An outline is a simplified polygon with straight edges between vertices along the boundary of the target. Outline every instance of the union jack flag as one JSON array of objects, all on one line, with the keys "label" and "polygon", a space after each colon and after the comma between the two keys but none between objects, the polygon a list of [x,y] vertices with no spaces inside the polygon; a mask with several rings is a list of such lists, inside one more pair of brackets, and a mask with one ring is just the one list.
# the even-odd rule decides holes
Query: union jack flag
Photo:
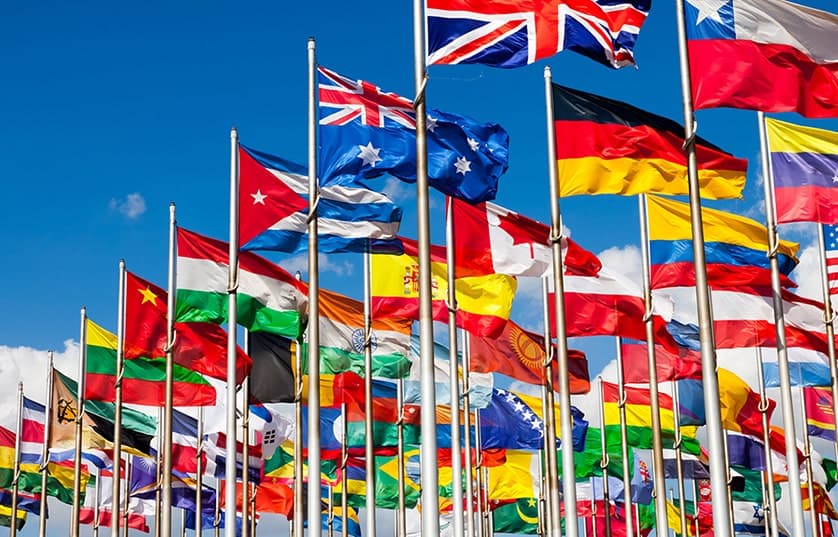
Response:
[{"label": "union jack flag", "polygon": [[374,127],[384,127],[388,119],[408,129],[415,129],[415,116],[411,100],[390,92],[383,92],[376,86],[368,82],[351,80],[323,67],[318,67],[319,88],[320,125],[342,126],[359,120],[362,125]]},{"label": "union jack flag", "polygon": [[566,49],[574,50],[595,60],[615,68],[634,64],[633,47],[651,6],[651,0],[427,0],[428,64],[476,63],[498,67],[519,67],[553,55]]}]

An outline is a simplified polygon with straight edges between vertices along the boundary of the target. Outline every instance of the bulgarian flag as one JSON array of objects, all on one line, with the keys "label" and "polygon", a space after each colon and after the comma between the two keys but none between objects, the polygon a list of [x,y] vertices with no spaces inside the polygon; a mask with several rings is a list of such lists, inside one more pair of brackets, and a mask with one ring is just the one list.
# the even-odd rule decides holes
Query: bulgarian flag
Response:
[{"label": "bulgarian flag", "polygon": [[[109,402],[115,401],[117,341],[116,336],[88,319],[86,343],[87,352],[86,369],[85,399]],[[122,381],[122,395],[124,403],[154,406],[162,406],[165,402],[166,358],[136,358],[124,361],[124,371]],[[177,364],[173,364],[173,405],[178,406],[201,406],[214,405],[216,401],[216,391],[204,377]]]},{"label": "bulgarian flag", "polygon": [[[252,331],[263,331],[295,339],[302,333],[307,305],[307,286],[278,266],[259,256],[248,252],[240,252],[237,295],[237,323]],[[212,239],[179,227],[177,242],[177,306],[176,319],[180,322],[206,322],[220,324],[227,321],[229,256],[228,243]]]}]

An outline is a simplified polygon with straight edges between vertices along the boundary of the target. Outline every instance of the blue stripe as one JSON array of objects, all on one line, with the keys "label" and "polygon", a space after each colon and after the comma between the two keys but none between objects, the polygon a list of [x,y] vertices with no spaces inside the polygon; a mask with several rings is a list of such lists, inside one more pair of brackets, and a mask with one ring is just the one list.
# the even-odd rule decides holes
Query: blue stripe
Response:
[{"label": "blue stripe", "polygon": [[[720,242],[705,242],[706,264],[720,264],[732,266],[770,268],[767,252],[732,244]],[[691,238],[673,241],[659,240],[650,241],[650,256],[652,265],[658,265],[681,262],[694,262]],[[794,259],[782,254],[777,254],[781,273],[788,275],[796,265]]]},{"label": "blue stripe", "polygon": [[[327,198],[330,193],[322,191],[320,202],[317,208],[318,217],[351,222],[368,221],[389,223],[394,222],[400,222],[402,217],[402,208],[392,203],[355,203]],[[302,211],[305,215],[308,211]]]},{"label": "blue stripe", "polygon": [[799,153],[771,152],[772,171],[776,188],[801,186],[808,185],[833,188],[837,185],[833,180],[838,174],[838,154]]},{"label": "blue stripe", "polygon": [[241,145],[239,146],[264,167],[303,176],[307,176],[308,172],[306,167],[296,163],[271,154],[266,153]]},{"label": "blue stripe", "polygon": [[836,433],[835,429],[827,429],[816,426],[815,425],[807,424],[807,431],[809,435],[827,440],[832,442],[836,442]]},{"label": "blue stripe", "polygon": [[23,397],[23,407],[34,412],[38,412],[45,415],[45,405],[41,404],[26,397]]},{"label": "blue stripe", "polygon": [[[831,381],[830,371],[828,364],[823,364],[808,362],[799,362],[789,361],[789,370],[792,386],[831,386]],[[780,387],[778,364],[775,362],[764,363],[763,370],[764,384],[768,387]]]},{"label": "blue stripe", "polygon": [[198,424],[196,419],[188,415],[173,409],[172,432],[185,436],[190,436],[197,439],[198,433]]},{"label": "blue stripe", "polygon": [[[397,238],[385,240],[373,239],[368,249],[368,238],[349,238],[340,236],[319,234],[318,239],[318,248],[321,253],[365,252],[369,249],[376,253],[403,253],[401,241]],[[265,250],[280,251],[293,254],[306,251],[308,247],[307,238],[307,233],[284,230],[267,230],[252,239],[242,247],[242,251]]]}]

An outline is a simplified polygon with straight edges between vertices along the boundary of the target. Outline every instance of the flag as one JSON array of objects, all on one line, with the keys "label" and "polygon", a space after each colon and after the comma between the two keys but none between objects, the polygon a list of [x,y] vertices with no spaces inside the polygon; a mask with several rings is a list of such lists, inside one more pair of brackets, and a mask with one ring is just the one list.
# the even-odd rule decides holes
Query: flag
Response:
[{"label": "flag", "polygon": [[825,515],[834,520],[838,520],[838,514],[829,496],[821,485],[817,482],[812,483],[814,503],[810,501],[808,483],[801,484],[801,491],[803,498],[803,510],[812,510],[812,504],[814,504],[814,508],[817,513]]},{"label": "flag", "polygon": [[[838,224],[838,187],[835,180],[838,176],[838,132],[797,125],[767,118],[765,122],[767,132],[772,174],[774,182],[777,223],[798,222],[818,222],[824,224]],[[838,62],[836,62],[835,86],[836,106],[838,105]],[[834,28],[838,32],[838,23]],[[834,115],[838,115],[837,106]]]},{"label": "flag", "polygon": [[[759,502],[734,501],[732,515],[735,534],[757,535],[766,536],[770,535],[769,525],[766,522],[768,518],[760,499]],[[781,526],[778,529],[780,535],[786,537],[791,534]]]},{"label": "flag", "polygon": [[[322,288],[319,291],[320,334],[320,365],[322,374],[332,374],[349,371],[364,375],[364,303]],[[403,378],[410,372],[410,332],[412,323],[411,319],[383,318],[373,314],[371,340],[373,359],[373,376],[391,378]],[[306,343],[303,347],[303,371],[307,370],[308,355]]]},{"label": "flag", "polygon": [[[574,451],[582,451],[586,449],[587,433],[589,426],[588,422],[584,417],[584,413],[574,406],[571,406],[571,417],[572,423],[571,440],[574,447]],[[541,398],[523,393],[515,392],[513,395],[540,419],[545,419],[545,411],[543,402]],[[560,421],[558,418],[561,410],[557,401],[554,406],[554,410],[557,420],[555,426],[557,439],[560,443],[563,438]],[[480,417],[482,422],[484,413],[482,411]],[[517,403],[513,402],[513,406],[517,408]],[[535,426],[534,422],[531,427]]]},{"label": "flag", "polygon": [[646,449],[642,449],[631,448],[634,456],[634,467],[633,476],[631,481],[632,497],[632,502],[645,505],[651,504],[653,495],[654,487],[652,456],[651,450]]},{"label": "flag", "polygon": [[[117,337],[87,318],[87,330],[86,343],[87,347],[86,366],[85,399],[109,402],[115,402],[115,388],[117,376]],[[124,361],[122,383],[122,401],[126,403],[153,406],[163,406],[165,402],[166,374],[166,358],[135,358]],[[173,363],[173,404],[177,406],[193,406],[214,405],[216,401],[216,390],[202,375]]]},{"label": "flag", "polygon": [[490,505],[492,516],[491,516],[494,532],[499,533],[526,534],[537,534],[539,529],[539,498],[521,498],[508,501],[491,501]]},{"label": "flag", "polygon": [[506,460],[503,465],[487,468],[488,478],[487,488],[490,502],[540,497],[541,487],[539,476],[539,468],[541,464],[540,452],[534,451],[528,451],[509,449],[506,453]]},{"label": "flag", "polygon": [[[657,378],[657,382],[663,382],[681,379],[701,379],[701,356],[699,352],[679,346],[677,352],[660,345],[654,345]],[[622,341],[620,347],[620,355],[622,360],[624,383],[629,384],[649,384],[648,350],[646,343],[639,343]]]},{"label": "flag", "polygon": [[[374,255],[371,262],[372,282],[372,314],[374,319],[385,318],[410,319],[419,320],[418,247],[415,241],[403,239],[405,251],[402,255]],[[489,336],[500,333],[510,314],[517,283],[514,277],[500,274],[490,274],[485,276],[459,277],[455,279],[457,306],[457,325],[474,334]],[[448,322],[448,308],[446,304],[448,293],[447,267],[444,246],[431,246],[433,315],[435,320]]]},{"label": "flag", "polygon": [[[803,348],[795,347],[787,349],[790,380],[791,386],[826,386],[831,385],[831,377],[829,369],[829,359],[827,355],[821,352]],[[766,387],[779,387],[779,370],[776,349],[762,347],[755,349],[763,359],[763,381]],[[716,354],[723,356],[734,351],[722,350]]]},{"label": "flag", "polygon": [[[602,434],[600,428],[588,427],[586,433],[584,441],[584,448],[581,452],[574,450],[574,473],[577,481],[589,478],[593,476],[600,476],[604,473],[601,466],[602,456]],[[608,433],[606,437],[606,450],[608,457],[608,465],[607,470],[609,475],[622,478],[623,474],[622,465],[621,440],[619,436]],[[633,467],[634,455],[629,450],[629,466]],[[560,473],[562,469],[561,456],[558,461]]]},{"label": "flag", "polygon": [[[106,527],[110,526],[114,510],[112,491],[113,483],[113,471],[102,470],[97,477],[95,487],[88,487],[84,503],[81,507],[79,514],[79,522],[83,524],[91,524]],[[127,517],[127,527],[146,533],[150,532],[146,517],[155,515],[155,509],[154,500],[140,499],[131,494],[128,498],[128,511],[123,510],[123,505],[118,506],[119,527],[125,528],[125,520]],[[98,504],[98,521],[95,517],[97,502]],[[131,473],[135,470],[132,466]],[[126,479],[123,474],[121,479]]]},{"label": "flag", "polygon": [[473,63],[506,68],[520,67],[548,57],[567,49],[575,51],[605,65],[616,68],[634,64],[634,44],[651,7],[650,0],[625,0],[621,1],[587,0],[580,2],[568,2],[564,0],[535,1],[485,0],[429,0],[426,5],[428,52],[427,64],[448,64]]},{"label": "flag", "polygon": [[[307,309],[307,286],[283,269],[264,258],[249,252],[240,252],[238,259],[237,323],[252,331],[263,331],[297,339],[304,327],[304,319]],[[198,234],[178,227],[177,292],[177,320],[220,324],[227,321],[228,295],[227,291],[229,251],[227,243]],[[240,351],[237,362],[247,363],[246,356]]]},{"label": "flag", "polygon": [[[762,414],[759,409],[761,399],[759,395],[751,389],[745,381],[727,369],[719,368],[717,372],[718,378],[721,416],[723,426],[728,429],[752,435],[761,439],[765,431],[762,424]],[[769,398],[767,411],[769,423],[776,403]]]},{"label": "flag", "polygon": [[829,284],[829,290],[830,298],[838,293],[838,225],[824,225],[823,230],[825,242],[825,257],[827,269],[827,273]]},{"label": "flag", "polygon": [[[319,132],[320,152],[319,176],[321,188],[335,185],[354,186],[361,180],[388,174],[411,183],[416,181],[415,116],[412,101],[393,93],[385,93],[369,82],[352,80],[320,66],[318,72],[320,124]],[[473,203],[494,199],[499,177],[507,170],[509,137],[500,125],[489,123],[481,124],[469,118],[436,110],[429,110],[427,120],[428,184],[444,193]]]},{"label": "flag", "polygon": [[[12,512],[10,507],[0,506],[0,526],[11,527],[12,521]],[[15,524],[16,530],[21,530],[25,525],[27,518],[27,512],[19,509],[14,514]]]},{"label": "flag", "polygon": [[[271,155],[239,145],[239,244],[242,250],[272,250],[293,253],[306,250],[308,246],[308,177],[305,167]],[[358,185],[346,186],[333,185],[320,187],[317,205],[318,229],[318,250],[325,253],[344,252],[361,252],[371,250],[399,251],[401,245],[396,237],[402,215],[402,210],[386,196]]]},{"label": "flag", "polygon": [[834,53],[834,38],[838,28],[838,15],[782,0],[738,0],[710,3],[691,0],[686,4],[685,11],[693,100],[696,109],[727,107],[778,112],[793,111],[807,117],[836,117],[838,113],[838,61]]},{"label": "flag", "polygon": [[[710,477],[707,465],[699,456],[688,453],[681,453],[681,471],[683,479],[709,479]],[[664,463],[664,469],[665,477],[671,479],[678,479],[678,468],[675,450],[669,449],[663,449]]]},{"label": "flag", "polygon": [[831,388],[805,387],[803,390],[807,421],[807,431],[810,436],[823,438],[832,442],[836,442],[836,429]]},{"label": "flag", "polygon": [[[552,264],[552,252],[549,240],[550,230],[548,226],[490,202],[473,205],[454,198],[448,198],[452,206],[455,251],[454,258],[457,271],[465,275],[491,274],[496,273],[523,276],[541,277],[547,274]],[[594,254],[585,250],[564,235],[561,240],[563,262],[567,271],[577,274],[595,276],[601,268],[601,262]]]},{"label": "flag", "polygon": [[[684,151],[684,129],[677,122],[650,113],[622,102],[553,84],[554,117],[560,193],[562,197],[583,194],[612,194],[631,195],[641,193],[659,193],[672,195],[688,193],[686,155]],[[740,198],[745,184],[747,160],[736,158],[701,138],[696,138],[698,172],[702,197],[713,199]]]},{"label": "flag", "polygon": [[293,353],[292,348],[296,350],[296,344],[287,338],[269,333],[259,332],[249,332],[247,337],[249,342],[248,349],[253,365],[248,380],[250,384],[250,397],[254,400],[264,403],[287,402],[294,402],[296,395],[293,368]]},{"label": "flag", "polygon": [[[40,507],[41,493],[32,493],[18,489],[17,505],[17,509],[29,513],[39,516],[41,512]],[[5,490],[0,490],[0,506],[2,506],[10,508],[12,504],[12,491],[3,489]],[[48,509],[45,515],[48,516]]]},{"label": "flag", "polygon": [[[502,332],[495,338],[484,338],[469,333],[470,365],[471,371],[486,373],[500,373],[529,384],[543,385],[545,381],[545,363],[544,337],[525,330],[511,320],[505,324]],[[590,392],[590,380],[587,357],[580,351],[569,349],[568,354],[568,369],[571,394],[584,394]],[[554,390],[558,390],[558,368],[555,357],[553,360]]]},{"label": "flag", "polygon": [[[144,358],[156,359],[166,356],[167,335],[168,295],[165,290],[129,272],[126,276],[124,354],[127,359]],[[182,367],[199,373],[226,381],[227,333],[219,326],[201,319],[196,322],[175,322],[174,327],[175,332],[173,354],[173,360],[177,367]]]},{"label": "flag", "polygon": [[[745,285],[771,286],[768,252],[768,233],[766,227],[753,220],[734,214],[702,207],[702,215],[708,283],[715,287],[733,287]],[[695,274],[692,244],[692,230],[689,204],[655,196],[648,196],[649,249],[651,260],[651,288],[684,287],[695,287]],[[797,255],[799,244],[781,240],[776,254],[784,287],[797,286],[787,277],[798,263]]]}]

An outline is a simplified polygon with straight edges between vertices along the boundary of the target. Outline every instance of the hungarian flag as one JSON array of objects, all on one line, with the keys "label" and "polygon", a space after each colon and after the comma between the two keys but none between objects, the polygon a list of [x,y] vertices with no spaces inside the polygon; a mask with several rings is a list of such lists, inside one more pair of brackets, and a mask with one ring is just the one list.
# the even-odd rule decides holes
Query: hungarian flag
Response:
[{"label": "hungarian flag", "polygon": [[[372,255],[372,314],[374,318],[397,318],[418,320],[419,311],[418,249],[416,241],[403,239],[405,253],[401,255]],[[464,276],[455,278],[457,305],[457,325],[472,333],[484,336],[499,334],[509,317],[517,283],[514,277],[500,274],[490,274],[481,276]],[[448,318],[448,309],[446,302],[448,295],[448,280],[445,247],[432,246],[431,256],[432,268],[433,318],[444,323]]]},{"label": "hungarian flag", "polygon": [[[455,198],[447,198],[452,205],[455,252],[454,256],[456,269],[459,275],[479,275],[496,273],[522,276],[543,277],[552,265],[552,252],[549,240],[550,230],[548,226],[490,202],[486,202],[473,205]],[[561,242],[563,263],[566,271],[578,274],[595,275],[601,267],[599,259],[593,254],[585,250],[568,238],[563,237]]]},{"label": "hungarian flag", "polygon": [[[623,102],[553,84],[554,119],[556,134],[556,151],[561,197],[584,194],[611,194],[630,195],[642,193],[659,193],[673,195],[688,195],[687,166],[684,144],[684,128],[674,121],[645,111]],[[696,138],[696,146],[701,196],[710,199],[740,198],[745,185],[747,160],[736,158],[701,138]]]},{"label": "hungarian flag", "polygon": [[[529,384],[543,385],[545,380],[545,354],[543,337],[525,330],[510,320],[505,325],[502,332],[495,338],[486,338],[469,334],[470,362],[470,370],[479,373],[500,373]],[[568,367],[570,379],[570,394],[584,394],[590,392],[590,384],[588,364],[585,354],[580,351],[568,350]],[[554,357],[553,361],[554,389],[558,392],[558,374]]]},{"label": "hungarian flag", "polygon": [[[126,359],[146,358],[157,359],[166,356],[165,348],[167,341],[167,293],[157,286],[129,272],[126,279],[124,355]],[[184,368],[221,380],[227,380],[227,333],[218,325],[206,322],[176,322],[173,355],[174,363]],[[236,377],[240,384],[250,369],[250,360],[241,348],[237,348]]]}]

